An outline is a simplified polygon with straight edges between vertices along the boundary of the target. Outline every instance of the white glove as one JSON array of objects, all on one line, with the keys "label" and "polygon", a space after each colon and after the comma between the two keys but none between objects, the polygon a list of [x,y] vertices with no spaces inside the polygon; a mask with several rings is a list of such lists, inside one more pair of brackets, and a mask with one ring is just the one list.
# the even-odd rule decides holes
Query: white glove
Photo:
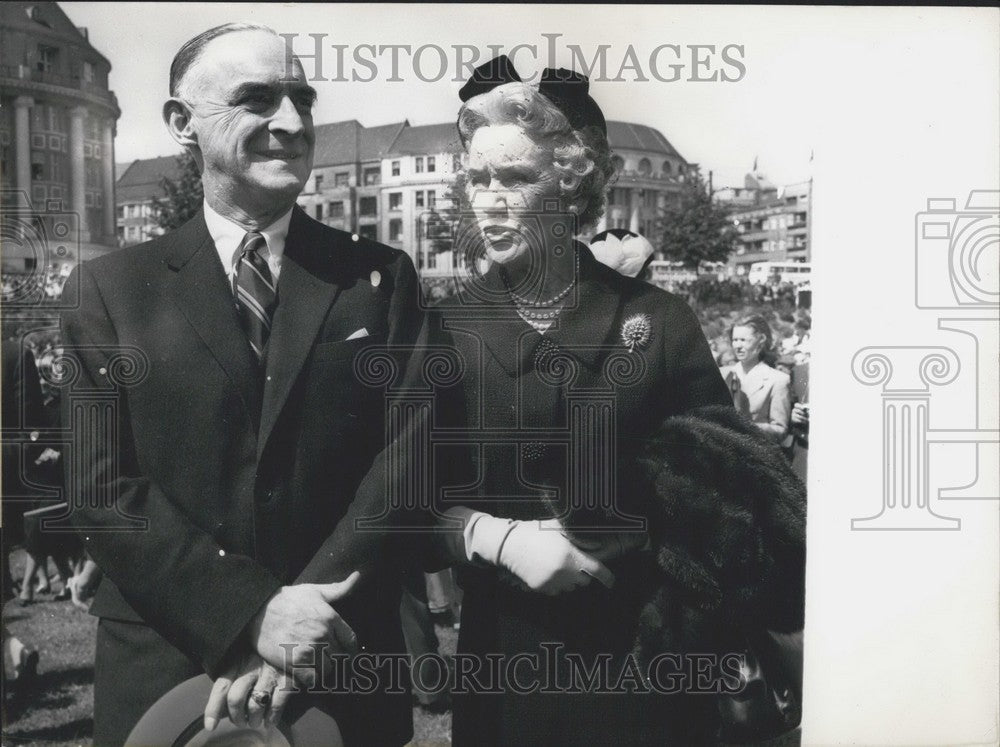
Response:
[{"label": "white glove", "polygon": [[518,521],[496,517],[463,507],[454,507],[445,514],[452,518],[461,518],[464,522],[463,533],[451,532],[446,540],[451,553],[456,559],[496,566],[508,571],[530,590],[553,595],[585,585],[595,578],[610,589],[614,582],[614,576],[599,560],[575,546],[567,537],[557,519],[538,521]]},{"label": "white glove", "polygon": [[511,572],[531,590],[550,595],[554,595],[586,585],[594,578],[610,589],[615,581],[614,575],[604,564],[578,548],[567,538],[559,521],[555,519],[515,522],[501,545],[498,555],[498,565]]}]

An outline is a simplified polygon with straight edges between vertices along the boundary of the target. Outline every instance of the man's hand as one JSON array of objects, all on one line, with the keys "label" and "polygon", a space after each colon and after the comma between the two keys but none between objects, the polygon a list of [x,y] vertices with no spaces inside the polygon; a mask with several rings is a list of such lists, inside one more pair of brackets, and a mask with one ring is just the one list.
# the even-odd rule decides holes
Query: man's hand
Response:
[{"label": "man's hand", "polygon": [[333,652],[356,653],[358,646],[356,634],[331,605],[349,594],[361,576],[357,570],[342,582],[325,584],[301,584],[281,587],[254,618],[249,629],[251,643],[259,657],[282,672],[286,663],[286,651],[280,644],[296,644],[291,661],[296,665],[311,665],[313,653],[312,644],[328,644]]},{"label": "man's hand", "polygon": [[296,688],[292,678],[284,674],[265,662],[256,653],[245,653],[229,670],[215,681],[206,704],[204,715],[204,727],[211,732],[227,714],[234,725],[242,727],[258,728],[265,724],[269,727],[276,725],[288,700]]},{"label": "man's hand", "polygon": [[790,417],[792,424],[801,428],[808,428],[809,424],[809,408],[808,404],[800,403],[796,403],[792,409]]},{"label": "man's hand", "polygon": [[580,587],[595,579],[609,588],[614,584],[614,576],[599,560],[581,550],[567,538],[561,525],[556,518],[542,521],[519,521],[510,531],[500,549],[498,564],[513,574],[531,590],[550,595],[554,595]]}]

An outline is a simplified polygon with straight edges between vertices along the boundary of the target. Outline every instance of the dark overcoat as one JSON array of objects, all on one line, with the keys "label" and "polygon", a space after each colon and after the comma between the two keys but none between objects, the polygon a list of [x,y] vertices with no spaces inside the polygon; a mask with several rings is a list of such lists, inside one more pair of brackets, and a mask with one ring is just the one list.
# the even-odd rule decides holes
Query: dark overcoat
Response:
[{"label": "dark overcoat", "polygon": [[[731,399],[693,312],[682,299],[644,282],[620,275],[597,262],[586,247],[578,244],[579,282],[553,327],[542,336],[518,316],[496,268],[428,315],[427,350],[450,345],[458,352],[452,384],[436,391],[437,474],[451,486],[438,492],[439,506],[466,505],[498,516],[525,519],[560,516],[571,531],[585,539],[590,530],[629,527],[629,518],[648,514],[650,471],[638,467],[640,453],[663,422],[710,405],[731,408]],[[585,692],[561,692],[570,674],[568,656],[554,662],[557,681],[535,677],[532,663],[522,663],[518,673],[485,666],[463,680],[455,699],[453,739],[456,745],[654,744],[696,744],[711,740],[716,724],[714,699],[701,695],[685,696],[601,694],[591,687]],[[635,650],[640,618],[664,578],[651,552],[635,552],[609,565],[618,581],[610,591],[595,583],[571,593],[550,597],[519,589],[494,568],[466,567],[460,577],[465,588],[459,650],[484,666],[491,654],[510,660],[519,653],[538,654],[544,670],[546,650],[574,654],[590,669],[608,654],[615,659],[605,683],[615,689],[626,654]],[[484,687],[503,692],[475,692]]]},{"label": "dark overcoat", "polygon": [[[416,273],[404,253],[320,224],[295,207],[287,237],[265,371],[260,371],[239,325],[227,279],[201,213],[173,233],[80,265],[66,283],[69,310],[61,322],[71,374],[63,393],[64,421],[75,437],[66,472],[75,507],[70,516],[104,575],[91,611],[101,618],[97,648],[95,744],[118,744],[149,705],[178,682],[203,671],[216,676],[253,616],[281,585],[299,581],[334,581],[361,567],[365,572],[356,593],[336,606],[369,651],[400,652],[399,598],[389,538],[377,532],[354,532],[354,518],[379,515],[386,497],[377,459],[384,441],[383,395],[354,376],[353,357],[367,345],[411,345],[419,327]],[[400,744],[408,740],[412,727],[407,693],[337,699],[334,708],[345,736],[357,743]],[[347,340],[363,328],[369,335]]]}]

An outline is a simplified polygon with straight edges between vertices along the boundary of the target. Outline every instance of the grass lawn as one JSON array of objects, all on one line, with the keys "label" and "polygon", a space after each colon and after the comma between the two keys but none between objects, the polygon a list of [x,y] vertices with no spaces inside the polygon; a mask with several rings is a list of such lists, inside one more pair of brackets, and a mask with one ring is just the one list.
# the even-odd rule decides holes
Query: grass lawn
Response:
[{"label": "grass lawn", "polygon": [[[69,602],[54,602],[51,595],[36,596],[36,602],[22,609],[13,600],[3,607],[3,622],[9,632],[40,652],[37,688],[28,705],[21,713],[10,713],[3,726],[3,745],[92,745],[93,663],[97,619],[78,609]],[[419,707],[414,707],[415,738],[410,747],[435,747],[450,744],[451,713],[432,714]],[[454,653],[458,634],[450,628],[438,626],[437,631],[443,654]],[[10,567],[14,578],[21,578],[25,554],[17,549],[10,555]]]}]

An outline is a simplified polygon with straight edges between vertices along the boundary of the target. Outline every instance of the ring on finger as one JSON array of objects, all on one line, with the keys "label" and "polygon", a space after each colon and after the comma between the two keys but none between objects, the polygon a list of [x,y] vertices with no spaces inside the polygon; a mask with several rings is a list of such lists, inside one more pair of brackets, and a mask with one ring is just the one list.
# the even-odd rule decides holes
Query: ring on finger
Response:
[{"label": "ring on finger", "polygon": [[266,707],[270,704],[272,696],[270,692],[258,690],[251,691],[250,697],[255,703],[262,707]]}]

